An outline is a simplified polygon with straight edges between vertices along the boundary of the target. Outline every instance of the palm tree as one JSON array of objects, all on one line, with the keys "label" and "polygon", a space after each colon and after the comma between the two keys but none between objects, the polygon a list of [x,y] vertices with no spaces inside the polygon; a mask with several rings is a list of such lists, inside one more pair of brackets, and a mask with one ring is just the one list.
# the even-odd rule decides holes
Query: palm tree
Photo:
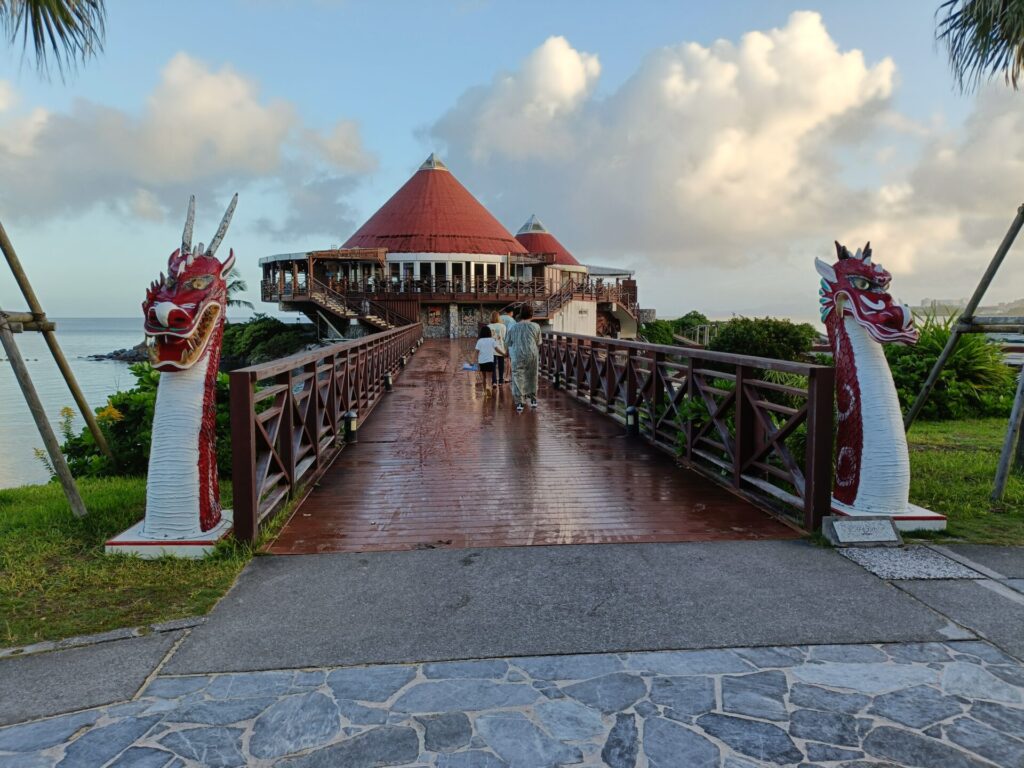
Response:
[{"label": "palm tree", "polygon": [[0,27],[12,45],[21,45],[24,55],[30,45],[34,51],[37,68],[45,74],[53,62],[62,76],[80,61],[84,61],[102,49],[105,29],[105,0],[0,0]]},{"label": "palm tree", "polygon": [[248,290],[247,282],[242,278],[240,273],[236,267],[232,267],[227,276],[227,306],[230,308],[246,308],[253,311],[255,308],[253,303],[244,299],[234,298],[239,294],[243,293]]},{"label": "palm tree", "polygon": [[1024,0],[944,0],[935,15],[945,12],[944,16],[937,24],[936,35],[947,47],[952,68],[962,93],[972,91],[986,78],[1002,73],[1007,83],[1017,90],[1019,82],[1024,82]]}]

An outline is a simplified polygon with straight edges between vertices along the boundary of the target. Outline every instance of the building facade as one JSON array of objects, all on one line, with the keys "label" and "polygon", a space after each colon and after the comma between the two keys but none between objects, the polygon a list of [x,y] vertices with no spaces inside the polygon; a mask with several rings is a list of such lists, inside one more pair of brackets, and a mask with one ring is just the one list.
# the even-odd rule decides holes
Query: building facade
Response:
[{"label": "building facade", "polygon": [[352,337],[416,321],[422,322],[429,338],[476,336],[480,324],[488,322],[492,311],[511,311],[530,303],[538,322],[550,329],[589,335],[613,335],[628,339],[636,336],[638,312],[636,284],[630,271],[585,267],[532,215],[514,237],[432,154],[409,180],[339,248],[269,256],[259,260],[262,269],[261,298],[278,304],[282,310],[303,312],[330,336]]}]

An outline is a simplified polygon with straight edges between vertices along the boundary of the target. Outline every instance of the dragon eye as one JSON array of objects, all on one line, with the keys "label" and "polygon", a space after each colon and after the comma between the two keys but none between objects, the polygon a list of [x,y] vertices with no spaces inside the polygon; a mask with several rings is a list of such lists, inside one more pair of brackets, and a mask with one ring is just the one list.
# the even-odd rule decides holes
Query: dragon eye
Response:
[{"label": "dragon eye", "polygon": [[214,279],[213,275],[205,275],[192,278],[189,282],[189,286],[195,290],[204,290],[210,286]]},{"label": "dragon eye", "polygon": [[870,281],[862,277],[853,276],[848,279],[855,289],[864,291],[869,290],[872,286]]}]

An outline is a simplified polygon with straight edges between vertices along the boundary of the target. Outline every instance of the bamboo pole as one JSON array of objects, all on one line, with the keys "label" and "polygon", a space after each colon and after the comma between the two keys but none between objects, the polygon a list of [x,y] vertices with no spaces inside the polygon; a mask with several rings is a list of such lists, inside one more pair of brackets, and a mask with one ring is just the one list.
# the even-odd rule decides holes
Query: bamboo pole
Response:
[{"label": "bamboo pole", "polygon": [[78,518],[85,517],[88,513],[63,455],[56,437],[46,417],[44,409],[35,388],[5,317],[0,312],[0,341],[11,364],[18,382],[43,441],[53,468],[62,486],[73,513]]},{"label": "bamboo pole", "polygon": [[1014,402],[997,470],[994,488],[991,495],[992,501],[1000,501],[1003,497],[1014,456],[1015,449],[1024,419],[1024,366],[1020,373]]},{"label": "bamboo pole", "polygon": [[975,312],[997,271],[1024,223],[1024,204],[1017,209],[1017,214],[992,259],[987,269],[962,314],[962,322],[955,325],[945,346],[928,376],[918,396],[904,419],[905,430],[909,430],[935,385],[947,361],[954,351],[962,332],[963,324],[973,322]]},{"label": "bamboo pole", "polygon": [[[54,331],[50,329],[41,331],[48,347],[97,445],[112,462],[114,458],[92,410],[89,405],[59,344]],[[28,305],[34,321],[41,324],[47,322],[46,317],[2,223],[0,221],[0,248],[3,252],[14,276]]]}]

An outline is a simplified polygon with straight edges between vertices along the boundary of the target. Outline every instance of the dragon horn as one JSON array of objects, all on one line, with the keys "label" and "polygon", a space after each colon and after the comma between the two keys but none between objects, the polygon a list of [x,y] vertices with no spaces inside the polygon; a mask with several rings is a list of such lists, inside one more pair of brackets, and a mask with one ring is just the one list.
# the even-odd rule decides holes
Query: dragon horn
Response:
[{"label": "dragon horn", "polygon": [[837,258],[841,260],[847,258],[847,254],[845,246],[841,245],[838,241],[834,241],[837,255]]},{"label": "dragon horn", "polygon": [[194,223],[195,213],[195,196],[191,194],[189,201],[182,239],[182,253],[190,253],[191,249]]},{"label": "dragon horn", "polygon": [[213,257],[225,235],[229,225],[238,200],[238,194],[235,193],[226,211],[218,229],[207,251],[207,255]]}]

